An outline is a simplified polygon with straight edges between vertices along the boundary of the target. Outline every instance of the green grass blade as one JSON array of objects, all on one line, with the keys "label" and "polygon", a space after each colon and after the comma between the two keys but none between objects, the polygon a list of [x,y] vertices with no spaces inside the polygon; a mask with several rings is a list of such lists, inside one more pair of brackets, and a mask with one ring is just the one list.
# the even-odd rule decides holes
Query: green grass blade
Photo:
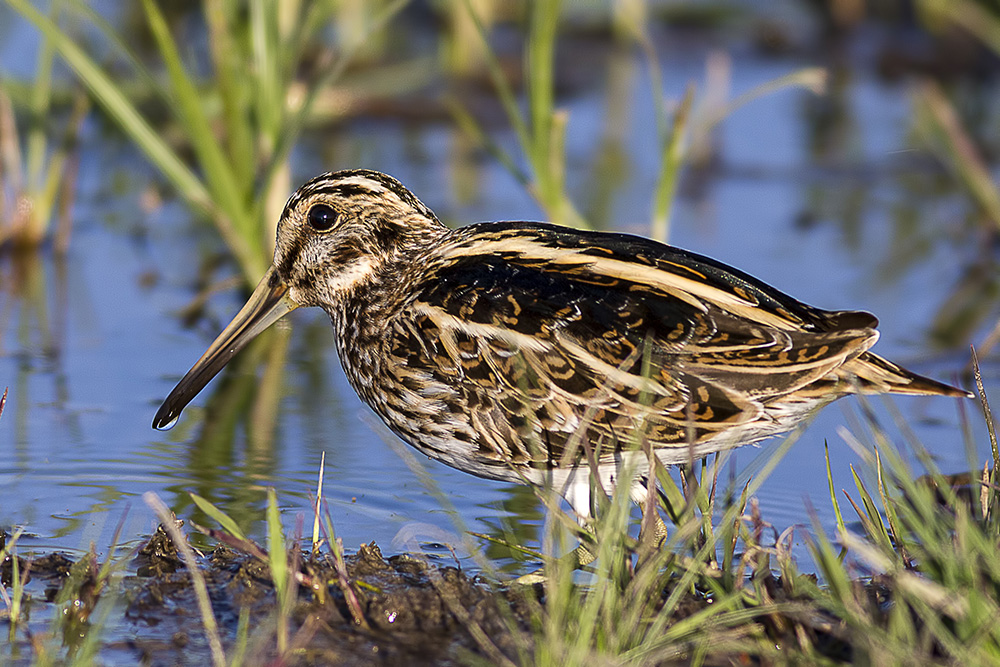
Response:
[{"label": "green grass blade", "polygon": [[321,452],[321,459],[318,473],[317,490],[314,505],[314,517],[311,546],[314,554],[318,551],[320,544],[321,514],[321,508],[323,505],[323,482],[325,470],[325,450]]},{"label": "green grass blade", "polygon": [[9,5],[52,40],[58,52],[108,114],[113,118],[171,182],[185,199],[205,212],[215,215],[216,206],[204,185],[142,116],[124,93],[76,43],[54,23],[34,8],[25,0],[7,0]]},{"label": "green grass blade", "polygon": [[905,551],[903,545],[903,536],[899,528],[900,524],[895,511],[895,503],[888,497],[884,477],[884,471],[880,455],[878,449],[875,450],[876,468],[876,476],[879,495],[885,513],[892,539],[895,539],[896,550],[902,557],[906,557]]},{"label": "green grass blade", "polygon": [[246,540],[248,539],[235,521],[224,512],[209,501],[193,493],[188,493],[195,504],[200,510],[213,519],[227,532],[231,535],[241,540]]},{"label": "green grass blade", "polygon": [[477,146],[481,146],[498,162],[526,189],[530,186],[530,176],[521,169],[510,155],[491,137],[486,133],[475,118],[461,102],[460,100],[454,97],[446,98],[446,103],[456,124]]},{"label": "green grass blade", "polygon": [[137,75],[140,80],[136,86],[137,89],[151,91],[165,103],[169,103],[171,96],[159,79],[153,75],[143,61],[110,22],[83,0],[71,0],[71,10],[79,14],[79,18],[75,17],[71,20],[79,22],[88,21],[101,32],[101,37],[116,49],[119,55],[125,59],[131,70]]},{"label": "green grass blade", "polygon": [[[213,198],[219,209],[214,217],[218,228],[241,266],[245,278],[252,283],[263,273],[270,260],[254,220],[248,210],[249,204],[237,181],[229,160],[222,151],[202,104],[200,93],[188,75],[180,58],[176,43],[170,33],[165,18],[152,0],[143,0],[148,22],[167,69],[173,92],[176,110],[190,138]],[[254,184],[248,183],[244,187],[251,188]]]},{"label": "green grass blade", "polygon": [[[815,538],[806,541],[813,560],[817,565],[826,584],[824,594],[820,596],[833,604],[829,605],[841,616],[845,616],[844,610],[854,605],[853,583],[834,546],[826,536],[818,521],[813,521],[813,528]],[[841,533],[842,538],[849,533]]]},{"label": "green grass blade", "polygon": [[186,567],[191,580],[206,636],[211,651],[212,663],[215,667],[223,667],[227,664],[204,575],[199,566],[193,550],[179,529],[169,509],[155,493],[146,491],[143,495],[143,501],[155,511],[163,527],[168,533]]},{"label": "green grass blade", "polygon": [[[0,562],[4,562],[9,556],[11,560],[11,580],[10,584],[11,594],[7,593],[5,586],[0,586],[0,594],[8,610],[8,621],[11,625],[12,633],[20,617],[21,604],[24,593],[23,583],[20,578],[18,558],[15,549],[17,543],[25,529],[19,526],[14,532],[12,536],[6,540],[3,549],[0,549]],[[4,397],[7,395],[5,390]]]},{"label": "green grass blade", "polygon": [[[50,221],[54,209],[62,191],[62,208],[68,207],[70,195],[65,194],[73,189],[72,177],[68,177],[67,164],[77,141],[81,127],[90,108],[90,99],[80,90],[75,96],[72,112],[66,123],[63,139],[50,154],[41,191],[36,194],[35,208],[41,221]],[[55,234],[55,247],[64,251],[68,245],[68,227],[59,227]]]},{"label": "green grass blade", "polygon": [[915,4],[922,10],[932,15],[931,20],[938,21],[945,18],[957,24],[979,39],[996,53],[1000,55],[1000,18],[996,15],[994,6],[971,0],[922,0]]},{"label": "green grass blade", "polygon": [[250,6],[252,46],[257,88],[255,97],[258,122],[262,136],[268,143],[266,150],[269,152],[279,131],[285,103],[284,86],[281,80],[279,54],[278,2],[274,0],[252,0]]},{"label": "green grass blade", "polygon": [[853,478],[861,498],[864,509],[863,513],[859,513],[859,517],[869,534],[869,538],[892,552],[891,540],[876,505],[866,487],[852,465],[851,469]]},{"label": "green grass blade", "polygon": [[209,33],[209,46],[213,61],[215,78],[222,106],[222,112],[226,130],[226,147],[237,179],[241,182],[252,182],[255,177],[255,166],[257,162],[255,154],[250,105],[252,93],[246,83],[247,72],[240,66],[245,62],[243,49],[236,38],[233,22],[234,4],[225,0],[206,0],[204,7],[204,14]]},{"label": "green grass blade", "polygon": [[536,177],[540,182],[543,201],[551,202],[558,193],[551,191],[556,185],[550,181],[550,170],[546,168],[551,153],[554,100],[554,52],[560,9],[560,0],[539,0],[531,4],[530,24],[525,65],[525,79],[528,87],[530,130],[532,139],[527,152],[536,170]]},{"label": "green grass blade", "polygon": [[[47,142],[46,128],[44,121],[48,116],[51,98],[52,69],[54,60],[55,50],[52,36],[45,34],[39,51],[34,82],[31,93],[30,107],[33,118],[29,126],[27,141],[27,180],[29,189],[34,192],[41,190]],[[54,0],[50,8],[50,21],[57,23],[63,2]],[[47,217],[39,223],[47,224]]]},{"label": "green grass blade", "polygon": [[245,664],[247,650],[249,642],[249,632],[250,606],[245,606],[240,608],[236,637],[232,649],[232,654],[229,663],[231,667],[240,667]]},{"label": "green grass blade", "polygon": [[1000,446],[998,446],[998,438],[992,413],[984,386],[977,353],[974,346],[971,351],[975,381],[988,432],[993,460],[994,475],[1000,473]]},{"label": "green grass blade", "polygon": [[674,116],[669,135],[664,141],[659,174],[654,195],[652,226],[652,237],[663,242],[668,242],[670,229],[670,214],[685,156],[685,140],[688,130],[690,114],[693,104],[695,90],[693,85],[689,85],[680,106]]},{"label": "green grass blade", "polygon": [[267,491],[267,507],[266,514],[269,564],[278,604],[278,651],[282,654],[286,651],[288,639],[288,627],[286,614],[289,590],[290,590],[289,571],[285,541],[274,487],[269,487]]},{"label": "green grass blade", "polygon": [[804,88],[819,95],[825,92],[828,78],[826,69],[818,67],[807,67],[763,83],[740,95],[719,110],[705,121],[704,132],[709,130],[743,106],[755,100],[787,88]]},{"label": "green grass blade", "polygon": [[[360,37],[349,48],[342,52],[335,64],[325,68],[323,75],[307,90],[305,97],[295,113],[286,119],[278,136],[274,150],[268,161],[260,182],[270,184],[279,170],[283,167],[319,93],[343,74],[356,52],[364,46],[366,40]],[[372,22],[371,34],[381,29],[408,4],[408,0],[394,0],[379,13]]]},{"label": "green grass blade", "polygon": [[201,95],[182,63],[177,45],[169,31],[166,20],[157,5],[151,0],[143,0],[148,24],[165,64],[173,93],[175,108],[189,136],[215,200],[246,243],[253,256],[238,256],[245,269],[250,269],[254,275],[262,275],[265,265],[260,242],[256,236],[254,227],[246,214],[243,193],[211,127],[211,123],[202,105]]},{"label": "green grass blade", "polygon": [[824,440],[826,472],[828,484],[828,488],[835,515],[838,532],[844,532],[846,529],[839,503],[836,497],[835,489],[831,469],[828,443]]},{"label": "green grass blade", "polygon": [[966,129],[956,109],[939,85],[926,81],[919,90],[918,127],[930,139],[933,146],[952,170],[958,182],[967,189],[971,197],[996,227],[1000,227],[1000,191],[997,187],[989,166]]},{"label": "green grass blade", "polygon": [[474,7],[471,0],[463,0],[464,5],[483,43],[483,51],[484,59],[489,75],[500,101],[513,128],[520,144],[526,150],[531,144],[531,135],[528,127],[523,118],[514,92],[506,78],[501,65],[489,43],[489,37],[485,27]]}]

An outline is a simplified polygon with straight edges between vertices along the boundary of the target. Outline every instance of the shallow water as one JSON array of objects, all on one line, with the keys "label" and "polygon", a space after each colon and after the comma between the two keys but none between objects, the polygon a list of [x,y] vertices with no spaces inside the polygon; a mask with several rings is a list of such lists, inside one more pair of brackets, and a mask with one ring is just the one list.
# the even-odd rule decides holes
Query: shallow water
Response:
[{"label": "shallow water", "polygon": [[[208,300],[206,316],[189,329],[177,314],[191,301],[203,257],[221,251],[221,243],[174,201],[146,211],[142,195],[158,177],[130,149],[92,120],[85,129],[72,244],[64,263],[46,254],[0,260],[0,385],[12,389],[0,426],[0,526],[25,526],[31,548],[108,550],[116,524],[125,516],[124,541],[150,533],[156,522],[140,495],[154,490],[179,514],[204,522],[187,495],[195,492],[218,504],[253,534],[261,535],[266,487],[276,487],[289,531],[308,510],[322,453],[327,457],[324,491],[338,535],[349,548],[375,539],[389,553],[425,542],[460,545],[459,531],[496,532],[501,524],[516,525],[523,540],[538,531],[540,508],[526,489],[472,477],[401,451],[377,430],[340,370],[325,314],[297,311],[284,329],[249,349],[187,409],[174,431],[158,433],[149,426],[158,404],[242,304],[242,295],[228,289]],[[878,353],[934,377],[949,380],[967,363],[967,344],[981,340],[984,324],[974,322],[950,341],[932,340],[934,320],[981,258],[980,241],[962,194],[917,149],[909,123],[913,88],[905,83],[885,84],[860,64],[841,73],[833,98],[823,101],[804,91],[784,91],[753,102],[728,116],[714,137],[716,160],[701,174],[690,169],[674,217],[671,242],[739,267],[814,306],[872,310],[882,322]],[[449,124],[357,119],[335,130],[317,132],[297,150],[293,178],[297,183],[325,169],[370,167],[396,175],[449,224],[498,219],[538,219],[540,210],[509,174],[490,160],[463,147],[467,144]],[[657,156],[648,74],[639,57],[629,51],[601,58],[586,84],[561,100],[569,114],[568,181],[581,211],[600,226],[646,234]],[[833,522],[824,470],[823,443],[828,441],[836,485],[853,490],[849,466],[861,460],[838,433],[845,426],[856,431],[858,402],[848,398],[821,412],[757,494],[764,517],[778,529],[810,522],[810,507],[831,533]],[[967,468],[957,400],[912,398],[894,401],[905,422],[948,473]],[[250,358],[276,354],[281,390],[273,439],[260,426],[223,423],[223,402],[248,403],[259,376]],[[792,58],[764,58],[739,41],[731,46],[733,96],[808,63]],[[677,99],[689,80],[702,81],[708,47],[664,38],[660,45],[667,93]],[[981,464],[989,444],[974,403],[967,404]],[[774,445],[737,450],[730,460],[740,472]],[[900,442],[903,434],[877,400],[874,404],[891,437]],[[998,389],[996,367],[986,360],[987,392]],[[406,459],[414,459],[439,491],[430,490]],[[620,162],[609,172],[599,168],[611,153]],[[510,132],[495,130],[502,145],[514,146]],[[227,264],[213,278],[231,275]],[[996,303],[983,306],[995,319]]]}]

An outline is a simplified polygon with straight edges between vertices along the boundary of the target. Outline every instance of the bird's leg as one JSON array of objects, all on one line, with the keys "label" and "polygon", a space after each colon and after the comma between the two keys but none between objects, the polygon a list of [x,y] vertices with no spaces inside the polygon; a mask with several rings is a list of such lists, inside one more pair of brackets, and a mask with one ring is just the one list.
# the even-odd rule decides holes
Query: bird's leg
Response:
[{"label": "bird's leg", "polygon": [[[575,480],[569,484],[562,494],[573,510],[578,524],[584,533],[597,537],[590,511],[590,492],[589,479]],[[583,539],[575,549],[559,558],[562,564],[575,570],[586,566],[596,561],[596,555]],[[542,567],[533,572],[523,575],[516,580],[517,583],[531,585],[539,583],[544,583],[547,579]]]},{"label": "bird's leg", "polygon": [[647,538],[649,531],[652,531],[652,544],[658,548],[666,540],[668,533],[667,527],[660,515],[655,502],[655,495],[651,494],[648,485],[654,483],[648,478],[635,481],[630,491],[630,497],[640,508],[642,515],[640,542]]},{"label": "bird's leg", "polygon": [[[591,513],[591,486],[589,477],[581,476],[568,486],[563,495],[572,508],[577,518],[577,522],[583,530],[592,536],[596,536]],[[582,539],[580,543],[572,553],[567,555],[568,560],[575,559],[575,568],[588,565],[596,559],[596,555],[590,549]]]},{"label": "bird's leg", "polygon": [[[590,564],[596,560],[596,556],[585,542],[581,540],[579,544],[570,555],[576,560],[575,568],[583,567]],[[592,536],[596,536],[592,523],[589,522],[581,527]]]}]

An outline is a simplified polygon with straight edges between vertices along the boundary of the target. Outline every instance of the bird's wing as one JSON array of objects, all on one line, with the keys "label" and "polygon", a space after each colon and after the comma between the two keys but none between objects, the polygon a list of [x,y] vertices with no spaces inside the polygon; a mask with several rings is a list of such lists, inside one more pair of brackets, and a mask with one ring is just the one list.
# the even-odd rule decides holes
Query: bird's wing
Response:
[{"label": "bird's wing", "polygon": [[832,313],[812,309],[747,276],[706,259],[634,237],[570,233],[554,227],[513,225],[506,235],[492,225],[488,234],[466,233],[424,277],[392,326],[393,368],[436,397],[443,412],[469,415],[479,456],[515,464],[557,465],[567,449],[594,446],[607,453],[645,439],[658,447],[680,447],[765,418],[765,403],[809,385],[864,351],[875,341],[874,318],[863,313]]}]

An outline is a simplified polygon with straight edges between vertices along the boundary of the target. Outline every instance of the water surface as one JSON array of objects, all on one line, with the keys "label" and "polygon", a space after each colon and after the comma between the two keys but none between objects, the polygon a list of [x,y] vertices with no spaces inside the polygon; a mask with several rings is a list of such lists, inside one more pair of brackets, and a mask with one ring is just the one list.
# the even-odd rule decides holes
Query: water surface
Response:
[{"label": "water surface", "polygon": [[[289,531],[308,510],[321,456],[327,457],[324,491],[339,536],[349,548],[375,539],[388,552],[414,547],[414,540],[459,544],[459,528],[494,533],[503,524],[520,526],[526,538],[539,526],[539,506],[524,488],[474,478],[399,448],[377,428],[340,370],[326,316],[316,309],[295,312],[284,327],[250,348],[187,409],[176,429],[162,434],[149,427],[158,404],[242,304],[245,293],[226,289],[208,299],[204,316],[188,327],[179,315],[192,299],[204,257],[224,252],[217,238],[176,201],[149,208],[144,195],[159,183],[156,173],[96,119],[84,128],[80,186],[69,255],[60,262],[49,253],[0,259],[0,380],[12,390],[0,424],[0,526],[25,526],[31,548],[108,549],[115,526],[125,515],[125,541],[150,533],[156,522],[140,495],[154,490],[181,516],[199,519],[187,494],[197,493],[220,505],[250,531],[260,536],[266,487],[276,487]],[[796,90],[770,95],[732,113],[713,136],[716,153],[709,168],[689,171],[674,215],[671,242],[732,264],[817,307],[869,309],[882,320],[878,352],[925,374],[950,381],[967,361],[967,343],[982,339],[983,325],[974,322],[948,341],[931,335],[938,317],[982,258],[964,195],[927,158],[911,131],[912,85],[883,82],[861,64],[843,75],[829,99]],[[387,171],[402,180],[449,224],[505,219],[540,219],[542,212],[510,174],[478,152],[446,121],[420,123],[363,118],[312,134],[297,151],[293,168],[296,183],[327,169],[362,167]],[[646,234],[658,155],[647,68],[633,52],[610,49],[584,83],[560,100],[569,113],[568,183],[582,213],[602,227]],[[838,433],[844,427],[857,431],[858,401],[847,398],[820,413],[758,494],[763,516],[779,529],[810,522],[810,507],[832,533],[833,523],[824,469],[823,443],[829,443],[835,484],[853,490],[849,466],[861,460]],[[957,400],[905,398],[894,402],[906,425],[930,450],[943,470],[966,469]],[[659,44],[668,95],[678,99],[689,80],[702,81],[709,47],[663,38]],[[766,59],[740,41],[731,45],[733,95],[808,64],[794,58]],[[272,438],[266,413],[254,421],[226,422],[230,405],[250,405],[254,386],[263,382],[254,359],[275,355],[281,395]],[[736,474],[770,451],[769,446],[741,448],[730,459]],[[981,462],[989,444],[974,403],[968,403]],[[894,440],[904,436],[877,400],[877,412]],[[987,391],[997,389],[995,365],[986,360]],[[210,278],[223,281],[235,270],[224,261]],[[496,128],[495,135],[504,146],[515,146],[510,132]],[[419,470],[441,491],[429,490]]]}]

